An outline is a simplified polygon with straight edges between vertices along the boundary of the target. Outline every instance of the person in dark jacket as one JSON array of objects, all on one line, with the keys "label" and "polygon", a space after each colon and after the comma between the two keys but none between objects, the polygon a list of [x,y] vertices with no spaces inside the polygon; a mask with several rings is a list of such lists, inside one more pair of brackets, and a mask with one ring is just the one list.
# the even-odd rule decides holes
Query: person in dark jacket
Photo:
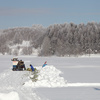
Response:
[{"label": "person in dark jacket", "polygon": [[20,60],[20,62],[19,60],[17,66],[18,70],[24,70],[22,69],[26,70],[25,66],[24,61]]},{"label": "person in dark jacket", "polygon": [[31,70],[34,71],[35,70],[33,66],[30,64]]}]

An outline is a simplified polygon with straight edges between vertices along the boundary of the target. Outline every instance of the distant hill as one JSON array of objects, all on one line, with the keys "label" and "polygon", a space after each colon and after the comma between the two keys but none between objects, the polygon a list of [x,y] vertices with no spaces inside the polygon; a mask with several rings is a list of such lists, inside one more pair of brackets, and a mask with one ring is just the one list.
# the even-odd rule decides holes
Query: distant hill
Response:
[{"label": "distant hill", "polygon": [[41,56],[50,56],[54,55],[59,56],[69,56],[73,55],[75,56],[87,54],[91,54],[100,53],[100,23],[92,22],[90,22],[85,25],[86,24],[79,24],[77,25],[73,23],[55,24],[50,26],[46,28],[40,25],[34,25],[31,27],[20,27],[8,29],[1,30],[0,33],[0,52],[1,54],[20,55],[33,55],[33,54]]}]

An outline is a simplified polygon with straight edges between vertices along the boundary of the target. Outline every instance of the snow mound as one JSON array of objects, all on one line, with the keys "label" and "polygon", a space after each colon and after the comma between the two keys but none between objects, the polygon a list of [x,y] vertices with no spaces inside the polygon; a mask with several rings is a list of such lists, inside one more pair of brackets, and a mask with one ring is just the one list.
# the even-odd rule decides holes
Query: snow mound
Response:
[{"label": "snow mound", "polygon": [[57,69],[53,66],[48,66],[48,65],[42,68],[40,67],[37,67],[38,71],[39,70],[38,78],[36,82],[32,82],[32,80],[29,80],[27,83],[26,81],[24,86],[30,86],[34,88],[41,87],[62,87],[66,86],[66,80],[64,80],[64,78],[60,76],[62,73],[61,71]]},{"label": "snow mound", "polygon": [[19,97],[18,93],[17,92],[13,92],[13,91],[9,93],[0,93],[0,100],[20,100]]},{"label": "snow mound", "polygon": [[37,94],[37,91],[29,87],[25,87],[23,86],[24,82],[28,81],[29,80],[27,75],[30,73],[27,71],[13,71],[10,69],[8,70],[7,70],[0,74],[0,100],[48,100],[45,98],[40,96],[38,92]]}]

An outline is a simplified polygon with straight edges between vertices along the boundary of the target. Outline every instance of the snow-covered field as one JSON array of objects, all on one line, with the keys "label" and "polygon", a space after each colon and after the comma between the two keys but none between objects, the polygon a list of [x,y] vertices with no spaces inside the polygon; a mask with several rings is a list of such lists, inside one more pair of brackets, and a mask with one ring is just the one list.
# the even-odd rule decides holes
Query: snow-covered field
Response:
[{"label": "snow-covered field", "polygon": [[[24,56],[18,56],[19,61],[20,60],[22,59],[25,63],[25,64],[28,69],[30,64],[31,64],[36,68],[38,69],[38,80],[35,82],[31,82],[33,81],[29,78],[32,76],[32,73],[27,71],[12,71],[12,65],[11,58],[12,60],[13,56],[5,56],[1,55],[0,58],[0,100],[100,100],[100,55],[96,55],[98,56],[93,55],[90,57],[86,56],[78,57],[44,57]],[[47,61],[47,66],[43,68],[42,67],[42,66],[45,61]]]}]

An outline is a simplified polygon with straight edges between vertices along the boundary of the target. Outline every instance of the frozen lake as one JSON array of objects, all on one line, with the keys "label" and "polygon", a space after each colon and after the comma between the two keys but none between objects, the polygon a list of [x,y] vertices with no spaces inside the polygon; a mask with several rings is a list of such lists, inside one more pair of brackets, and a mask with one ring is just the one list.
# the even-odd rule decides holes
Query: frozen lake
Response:
[{"label": "frozen lake", "polygon": [[[68,83],[100,83],[100,58],[99,56],[91,57],[42,57],[24,56],[18,56],[19,60],[21,60],[25,61],[26,68],[27,66],[28,68],[31,63],[34,67],[37,66],[42,66],[46,60],[48,65],[52,65],[56,67],[58,69],[62,71],[62,72],[61,76],[64,77],[65,81],[66,79]],[[40,97],[49,99],[50,100],[100,100],[100,87],[98,86],[84,87],[86,86],[77,87],[78,86],[74,87],[69,87],[51,88],[36,88],[35,90]],[[12,56],[0,56],[0,73],[6,70],[7,69],[11,69],[12,64],[11,59],[14,57]],[[33,90],[34,92],[34,89]]]}]

